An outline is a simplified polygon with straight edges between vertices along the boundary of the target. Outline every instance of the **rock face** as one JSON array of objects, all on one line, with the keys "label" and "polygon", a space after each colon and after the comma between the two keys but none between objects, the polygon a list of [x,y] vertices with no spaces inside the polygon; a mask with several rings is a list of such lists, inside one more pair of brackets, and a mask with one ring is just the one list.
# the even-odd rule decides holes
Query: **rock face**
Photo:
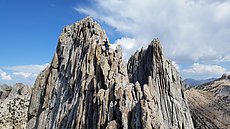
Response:
[{"label": "rock face", "polygon": [[187,101],[185,97],[183,92],[184,88],[179,74],[175,68],[170,61],[166,59],[163,55],[162,49],[160,45],[160,40],[156,39],[151,42],[151,43],[146,50],[141,50],[140,52],[136,52],[130,59],[128,63],[128,69],[129,79],[131,83],[139,82],[141,86],[140,94],[144,95],[139,99],[141,111],[142,118],[141,119],[142,127],[148,129],[153,128],[164,128],[168,129],[173,128],[185,129],[193,128],[192,123],[191,117],[189,111]]},{"label": "rock face", "polygon": [[191,113],[193,120],[195,128],[200,129],[229,129],[230,127],[230,75],[223,75],[222,77],[216,80],[202,85],[197,87],[198,88],[192,88],[186,91],[186,93],[191,111]]},{"label": "rock face", "polygon": [[104,43],[107,38],[106,34],[97,23],[89,17],[81,21],[65,27],[59,39],[59,42],[51,64],[38,76],[32,94],[30,103],[28,129],[121,129],[149,129],[153,128],[168,129],[192,129],[193,125],[186,99],[183,92],[183,86],[179,75],[176,71],[171,62],[163,57],[162,51],[159,40],[152,41],[147,50],[142,50],[134,54],[128,62],[128,68],[123,60],[121,47],[117,46],[116,50],[111,49],[107,51],[104,47]]},{"label": "rock face", "polygon": [[0,129],[26,129],[27,125],[27,121],[28,117],[27,113],[30,100],[31,93],[31,89],[29,87],[22,84],[17,84],[13,87],[5,85],[1,86],[0,87]]}]

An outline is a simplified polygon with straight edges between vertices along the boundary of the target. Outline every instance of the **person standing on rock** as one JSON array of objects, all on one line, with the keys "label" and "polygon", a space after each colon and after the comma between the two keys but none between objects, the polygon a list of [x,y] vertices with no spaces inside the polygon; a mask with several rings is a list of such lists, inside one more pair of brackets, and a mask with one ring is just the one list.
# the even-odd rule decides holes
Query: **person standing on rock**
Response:
[{"label": "person standing on rock", "polygon": [[109,52],[110,42],[107,40],[109,39],[106,39],[104,44],[105,46],[105,52],[107,56]]}]

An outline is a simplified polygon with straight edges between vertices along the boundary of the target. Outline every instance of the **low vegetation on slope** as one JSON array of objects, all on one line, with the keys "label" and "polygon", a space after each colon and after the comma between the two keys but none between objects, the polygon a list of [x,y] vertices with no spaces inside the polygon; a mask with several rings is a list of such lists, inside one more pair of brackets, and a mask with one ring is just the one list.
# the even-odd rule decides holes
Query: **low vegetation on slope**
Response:
[{"label": "low vegetation on slope", "polygon": [[199,86],[195,88],[192,88],[186,91],[186,93],[188,100],[192,117],[194,124],[195,128],[200,129],[229,129],[230,127],[230,75],[228,75],[224,74],[221,78],[218,79]]}]

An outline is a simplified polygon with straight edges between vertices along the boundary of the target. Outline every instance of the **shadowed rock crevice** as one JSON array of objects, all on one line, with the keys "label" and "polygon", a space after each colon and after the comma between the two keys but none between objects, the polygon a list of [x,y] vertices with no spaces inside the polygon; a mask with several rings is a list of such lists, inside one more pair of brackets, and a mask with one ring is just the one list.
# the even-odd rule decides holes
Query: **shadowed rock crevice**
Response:
[{"label": "shadowed rock crevice", "polygon": [[64,28],[60,36],[56,51],[51,63],[38,77],[33,89],[30,103],[29,114],[30,117],[27,128],[46,129],[121,129],[144,129],[159,128],[163,129],[176,128],[180,129],[184,128],[189,129],[193,129],[193,125],[187,104],[187,101],[183,94],[183,86],[179,75],[172,63],[163,56],[161,45],[158,39],[153,40],[147,49],[143,49],[139,52],[136,52],[129,60],[127,65],[123,60],[121,47],[117,46],[116,50],[110,49],[106,50],[104,44],[108,38],[105,33],[97,23],[89,17]]}]

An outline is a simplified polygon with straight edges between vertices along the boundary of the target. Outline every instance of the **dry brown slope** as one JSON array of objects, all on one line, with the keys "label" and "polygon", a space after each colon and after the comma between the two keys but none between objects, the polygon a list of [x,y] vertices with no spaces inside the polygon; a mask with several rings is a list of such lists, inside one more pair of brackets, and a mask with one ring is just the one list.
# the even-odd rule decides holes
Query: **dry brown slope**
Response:
[{"label": "dry brown slope", "polygon": [[190,108],[191,113],[193,120],[195,128],[200,129],[229,129],[230,127],[230,80],[230,76],[224,75],[219,79],[209,83],[207,83],[196,88],[192,88],[188,90],[185,92],[187,96]]}]

